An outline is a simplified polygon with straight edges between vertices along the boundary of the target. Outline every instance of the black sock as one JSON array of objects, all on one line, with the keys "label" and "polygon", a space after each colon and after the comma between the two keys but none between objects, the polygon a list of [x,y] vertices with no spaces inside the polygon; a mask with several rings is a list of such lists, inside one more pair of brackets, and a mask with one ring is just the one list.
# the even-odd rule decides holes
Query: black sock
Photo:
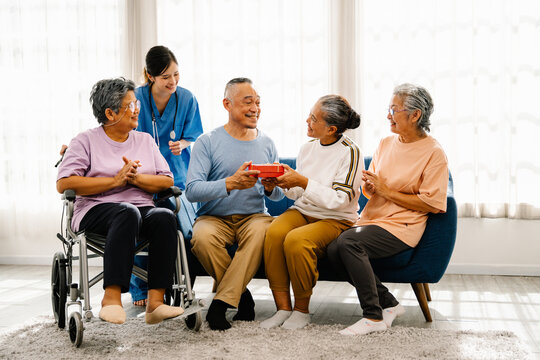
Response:
[{"label": "black sock", "polygon": [[206,318],[211,329],[214,330],[226,330],[231,328],[231,324],[227,320],[225,316],[227,308],[231,306],[230,305],[220,300],[214,299],[210,305],[208,311]]},{"label": "black sock", "polygon": [[241,321],[253,321],[255,318],[255,313],[254,309],[255,305],[254,301],[250,292],[247,288],[242,295],[238,307],[238,312],[233,318],[234,321],[240,320]]}]

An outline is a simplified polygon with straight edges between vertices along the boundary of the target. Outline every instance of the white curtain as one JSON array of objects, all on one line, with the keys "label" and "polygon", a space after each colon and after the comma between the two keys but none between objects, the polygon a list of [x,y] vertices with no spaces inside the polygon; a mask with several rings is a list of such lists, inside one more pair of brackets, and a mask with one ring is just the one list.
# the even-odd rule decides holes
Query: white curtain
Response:
[{"label": "white curtain", "polygon": [[262,112],[259,124],[260,128],[275,140],[280,156],[295,156],[298,152],[300,145],[307,141],[305,120],[317,99],[329,91],[329,0],[261,0],[257,1],[237,0],[174,0],[157,2],[158,42],[171,48],[179,60],[180,84],[193,92],[199,101],[204,130],[208,131],[227,122],[227,114],[222,105],[224,86],[233,77],[250,77],[261,97]]},{"label": "white curtain", "polygon": [[453,175],[460,216],[540,219],[540,149],[538,138],[540,131],[540,113],[537,109],[540,78],[540,2],[533,0],[474,0],[470,1],[428,0],[405,1],[388,0],[384,1],[363,1],[358,13],[361,50],[361,70],[358,81],[362,84],[362,112],[364,116],[361,133],[364,149],[370,151],[375,148],[379,139],[389,133],[386,114],[393,87],[399,83],[410,82],[423,85],[431,92],[436,106],[432,119],[432,133],[443,146],[448,156],[451,171]]},{"label": "white curtain", "polygon": [[9,0],[0,2],[0,72],[2,76],[2,85],[0,89],[0,195],[0,240],[4,245],[16,242],[21,249],[34,246],[30,239],[54,238],[51,223],[59,227],[61,204],[55,185],[57,170],[53,166],[59,158],[58,152],[62,143],[66,143],[79,132],[97,125],[88,101],[91,86],[99,79],[122,75],[124,26],[124,1],[94,0],[66,1],[40,0],[29,0],[19,1]]},{"label": "white curtain", "polygon": [[[529,218],[540,218],[540,162],[538,140],[540,121],[536,98],[540,74],[540,1],[476,0],[357,1],[347,0],[156,0],[156,35],[148,27],[141,33],[139,28],[149,14],[143,8],[148,2],[98,0],[63,1],[55,0],[7,0],[0,3],[0,71],[4,85],[0,89],[0,193],[0,241],[14,248],[30,249],[33,245],[24,239],[51,237],[51,224],[59,223],[60,201],[55,189],[56,170],[53,166],[60,146],[79,132],[96,125],[88,100],[90,88],[97,80],[123,74],[134,77],[133,64],[141,64],[151,38],[171,48],[178,57],[182,84],[199,98],[205,131],[226,123],[227,115],[221,104],[225,83],[233,77],[244,76],[252,78],[262,98],[261,128],[273,138],[282,156],[294,156],[306,139],[304,121],[317,98],[330,92],[342,93],[362,112],[363,120],[357,135],[365,154],[372,154],[380,138],[389,134],[386,112],[393,87],[402,82],[418,83],[430,90],[436,103],[431,132],[443,145],[448,155],[461,216]],[[126,22],[138,10],[140,21]]]}]

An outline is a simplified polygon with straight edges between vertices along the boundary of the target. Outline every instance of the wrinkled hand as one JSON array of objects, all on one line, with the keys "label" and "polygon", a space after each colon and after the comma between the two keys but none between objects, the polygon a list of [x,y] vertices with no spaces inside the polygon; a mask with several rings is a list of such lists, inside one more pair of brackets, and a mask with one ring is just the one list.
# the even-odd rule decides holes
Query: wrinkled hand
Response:
[{"label": "wrinkled hand", "polygon": [[173,155],[180,155],[183,149],[182,150],[181,142],[179,141],[169,141],[168,145]]},{"label": "wrinkled hand", "polygon": [[289,189],[297,186],[301,187],[305,189],[308,183],[308,178],[302,175],[296,171],[286,164],[282,164],[284,168],[284,174],[281,176],[276,178],[277,180],[277,186],[278,186],[284,189]]},{"label": "wrinkled hand", "polygon": [[362,179],[364,182],[364,190],[370,197],[376,194],[385,197],[385,194],[388,193],[388,188],[384,182],[375,174],[366,170],[361,171],[363,174]]},{"label": "wrinkled hand", "polygon": [[132,183],[132,182],[136,181],[137,170],[141,165],[139,160],[130,160],[123,156],[122,158],[124,162],[124,166],[120,170],[114,178],[116,183],[117,187],[124,186],[128,183]]},{"label": "wrinkled hand", "polygon": [[271,178],[262,178],[261,181],[262,185],[263,185],[266,192],[271,193],[275,187],[276,187],[278,182],[277,178],[273,177],[269,177]]},{"label": "wrinkled hand", "polygon": [[67,145],[63,144],[61,147],[61,149],[59,153],[62,157],[63,156],[68,147]]},{"label": "wrinkled hand", "polygon": [[226,188],[228,192],[235,189],[240,190],[250,188],[254,186],[257,183],[258,179],[255,175],[257,175],[261,172],[258,170],[244,170],[253,162],[249,161],[250,162],[244,162],[232,176],[226,178]]}]

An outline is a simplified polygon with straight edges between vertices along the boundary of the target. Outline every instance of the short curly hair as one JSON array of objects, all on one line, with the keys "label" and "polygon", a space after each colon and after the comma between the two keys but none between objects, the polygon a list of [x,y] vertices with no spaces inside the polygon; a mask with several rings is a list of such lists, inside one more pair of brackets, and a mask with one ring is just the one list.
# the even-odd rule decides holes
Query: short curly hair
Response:
[{"label": "short curly hair", "polygon": [[89,101],[92,107],[93,113],[99,124],[106,124],[108,120],[105,114],[105,110],[109,108],[115,112],[118,112],[122,104],[122,102],[128,91],[132,91],[135,90],[135,83],[122,77],[118,78],[99,80],[92,88]]}]

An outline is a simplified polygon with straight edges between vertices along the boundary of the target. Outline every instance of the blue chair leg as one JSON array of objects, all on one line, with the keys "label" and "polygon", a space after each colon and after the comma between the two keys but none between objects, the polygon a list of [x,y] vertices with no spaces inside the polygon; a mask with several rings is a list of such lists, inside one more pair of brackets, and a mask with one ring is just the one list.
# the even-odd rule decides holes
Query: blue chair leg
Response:
[{"label": "blue chair leg", "polygon": [[427,322],[432,322],[432,318],[430,312],[427,301],[426,293],[424,289],[424,287],[422,283],[411,283],[411,285],[413,289],[422,311]]}]

